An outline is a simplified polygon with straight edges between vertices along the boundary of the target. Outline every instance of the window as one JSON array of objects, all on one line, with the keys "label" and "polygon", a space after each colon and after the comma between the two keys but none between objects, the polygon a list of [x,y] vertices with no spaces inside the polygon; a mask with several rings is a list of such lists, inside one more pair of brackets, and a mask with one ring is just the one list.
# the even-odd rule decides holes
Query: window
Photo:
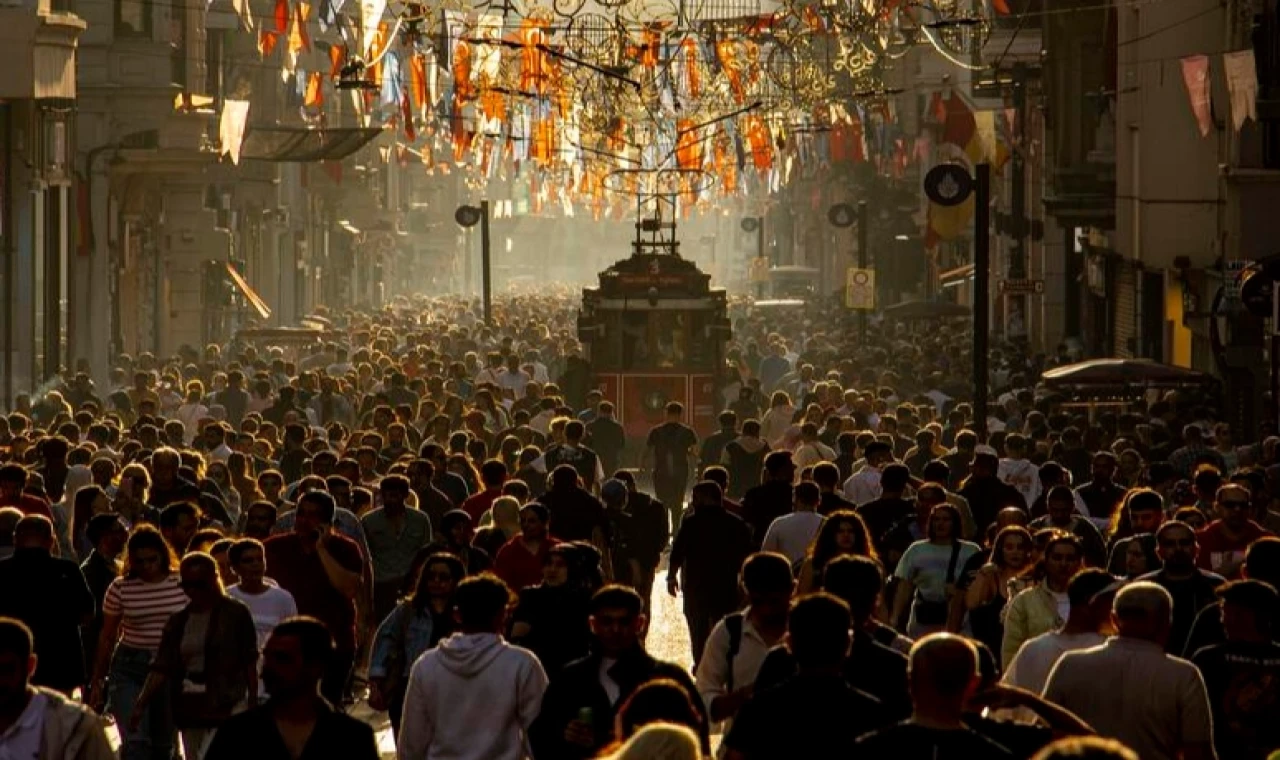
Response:
[{"label": "window", "polygon": [[114,24],[116,37],[150,37],[153,29],[153,10],[151,0],[115,0],[115,9]]}]

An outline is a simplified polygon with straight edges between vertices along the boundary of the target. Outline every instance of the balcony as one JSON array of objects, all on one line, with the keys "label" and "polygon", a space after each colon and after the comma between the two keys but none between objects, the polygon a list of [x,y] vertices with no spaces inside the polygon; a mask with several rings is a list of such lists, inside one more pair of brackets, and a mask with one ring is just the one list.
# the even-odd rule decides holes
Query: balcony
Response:
[{"label": "balcony", "polygon": [[0,99],[73,100],[76,96],[75,57],[78,38],[86,27],[85,22],[73,13],[60,10],[68,4],[52,0],[0,0],[0,71],[6,72],[0,79]]}]

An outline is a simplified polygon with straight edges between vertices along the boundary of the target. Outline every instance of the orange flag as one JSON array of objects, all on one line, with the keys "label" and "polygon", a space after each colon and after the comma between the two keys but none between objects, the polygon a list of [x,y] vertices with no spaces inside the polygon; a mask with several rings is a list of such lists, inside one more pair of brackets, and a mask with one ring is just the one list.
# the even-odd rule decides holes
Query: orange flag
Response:
[{"label": "orange flag", "polygon": [[407,139],[411,142],[416,141],[416,132],[414,122],[410,95],[407,91],[402,94],[401,108],[404,130]]},{"label": "orange flag", "polygon": [[676,150],[677,165],[682,169],[690,170],[701,169],[703,161],[703,149],[702,142],[692,120],[686,119],[677,120],[678,136]]},{"label": "orange flag", "polygon": [[286,34],[289,29],[289,23],[291,15],[288,0],[277,0],[274,11],[275,31],[279,34]]},{"label": "orange flag", "polygon": [[310,50],[311,44],[306,22],[310,9],[310,5],[301,1],[294,9],[292,24],[289,33],[289,53],[296,54],[305,50]]},{"label": "orange flag", "polygon": [[323,88],[322,90],[323,76],[320,72],[311,72],[308,77],[304,97],[304,105],[308,107],[313,107],[318,108],[322,106],[324,101]]},{"label": "orange flag", "polygon": [[330,76],[336,78],[340,75],[343,62],[346,55],[346,47],[334,44],[329,46],[329,56],[331,64]]},{"label": "orange flag", "polygon": [[258,46],[261,57],[265,59],[271,55],[275,48],[278,41],[279,35],[276,31],[262,30],[259,35]]},{"label": "orange flag", "polygon": [[762,120],[757,116],[750,116],[747,120],[746,134],[748,143],[751,151],[753,163],[758,170],[763,171],[772,168],[772,145],[768,129]]},{"label": "orange flag", "polygon": [[410,88],[413,98],[419,109],[426,109],[428,96],[425,58],[423,54],[419,53],[410,56]]}]

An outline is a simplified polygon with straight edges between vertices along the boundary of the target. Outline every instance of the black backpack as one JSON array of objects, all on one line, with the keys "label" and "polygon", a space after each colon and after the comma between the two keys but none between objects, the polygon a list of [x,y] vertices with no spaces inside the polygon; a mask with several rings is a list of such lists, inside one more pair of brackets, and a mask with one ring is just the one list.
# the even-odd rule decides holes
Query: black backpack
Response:
[{"label": "black backpack", "polygon": [[726,692],[731,693],[735,690],[733,665],[736,657],[740,650],[745,616],[744,612],[739,611],[727,615],[724,619],[725,626],[729,636],[729,645],[726,656],[728,666],[727,671]]}]

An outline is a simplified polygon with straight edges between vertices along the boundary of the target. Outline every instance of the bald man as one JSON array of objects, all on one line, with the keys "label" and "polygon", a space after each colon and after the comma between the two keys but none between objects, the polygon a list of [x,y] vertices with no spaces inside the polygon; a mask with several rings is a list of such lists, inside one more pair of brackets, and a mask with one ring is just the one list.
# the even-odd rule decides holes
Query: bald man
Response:
[{"label": "bald man", "polygon": [[967,704],[980,682],[978,651],[969,640],[951,634],[939,633],[926,636],[916,642],[910,651],[908,676],[913,709],[909,720],[864,736],[857,741],[855,757],[931,758],[935,760],[968,760],[978,757],[993,760],[1011,760],[1014,756],[1002,746],[968,727],[962,719]]},{"label": "bald man", "polygon": [[1150,581],[1132,582],[1116,594],[1111,613],[1118,635],[1095,647],[1063,655],[1050,673],[1043,697],[1077,714],[1102,736],[1118,739],[1146,760],[1210,760],[1216,757],[1212,743],[1212,729],[1206,685],[1198,669],[1187,661],[1164,653],[1172,626],[1172,597],[1163,587]]}]

